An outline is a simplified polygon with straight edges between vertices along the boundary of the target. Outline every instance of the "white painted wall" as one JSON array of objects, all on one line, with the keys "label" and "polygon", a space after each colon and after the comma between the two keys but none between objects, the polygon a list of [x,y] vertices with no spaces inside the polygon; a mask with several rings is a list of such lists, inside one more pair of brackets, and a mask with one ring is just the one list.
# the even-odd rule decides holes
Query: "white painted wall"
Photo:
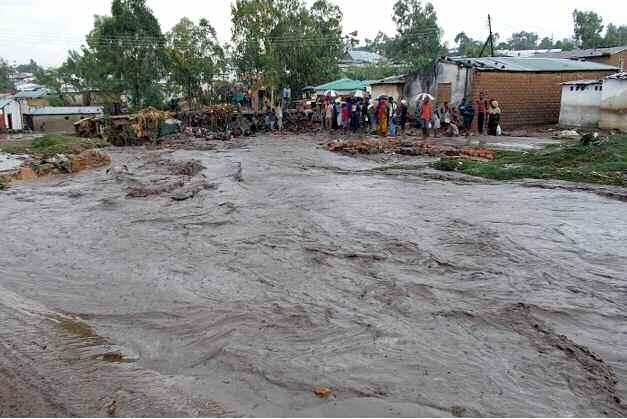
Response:
[{"label": "white painted wall", "polygon": [[[451,99],[450,104],[453,106],[458,106],[466,95],[471,95],[472,70],[467,68],[461,67],[456,64],[443,62],[438,64],[438,72],[437,83],[446,83],[451,83]],[[437,85],[435,87],[437,90]]]},{"label": "white painted wall", "polygon": [[11,101],[10,103],[3,108],[4,125],[6,129],[9,129],[9,114],[11,117],[13,130],[23,130],[23,121],[21,109],[19,103],[15,101]]},{"label": "white painted wall", "polygon": [[602,84],[600,82],[596,84],[576,85],[572,84],[562,85],[562,91],[559,124],[564,127],[598,127],[601,114],[600,109],[602,92],[601,88]]},{"label": "white painted wall", "polygon": [[600,119],[599,126],[604,129],[616,129],[627,133],[627,80],[613,79],[606,79],[604,82],[600,107]]}]

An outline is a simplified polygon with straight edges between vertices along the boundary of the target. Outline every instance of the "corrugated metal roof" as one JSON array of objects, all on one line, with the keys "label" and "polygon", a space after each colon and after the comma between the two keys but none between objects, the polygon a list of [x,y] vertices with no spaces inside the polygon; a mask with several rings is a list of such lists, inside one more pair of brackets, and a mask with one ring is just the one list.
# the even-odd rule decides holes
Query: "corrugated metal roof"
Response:
[{"label": "corrugated metal roof", "polygon": [[97,106],[92,106],[90,107],[44,107],[30,108],[26,114],[33,115],[67,115],[90,114],[99,114],[103,113],[104,108]]},{"label": "corrugated metal roof", "polygon": [[448,58],[447,61],[475,68],[481,70],[521,72],[556,72],[579,71],[608,71],[617,70],[617,67],[592,62],[571,60],[567,59],[527,57],[529,58],[513,57],[490,57],[488,58]]},{"label": "corrugated metal roof", "polygon": [[406,82],[406,75],[395,75],[397,76],[393,76],[371,82],[370,84],[372,85],[383,84],[402,84]]},{"label": "corrugated metal roof", "polygon": [[19,99],[31,99],[43,97],[49,93],[49,89],[38,89],[40,90],[27,91],[23,91],[19,92],[14,95],[14,98]]},{"label": "corrugated metal roof", "polygon": [[9,98],[5,99],[0,99],[0,109],[4,108],[5,107],[13,101],[13,99]]},{"label": "corrugated metal roof", "polygon": [[381,61],[385,58],[377,53],[367,51],[355,50],[350,50],[347,54],[343,61],[346,62],[350,62],[354,64],[374,64]]},{"label": "corrugated metal roof", "polygon": [[563,85],[584,85],[601,84],[603,80],[579,80],[569,81],[561,83]]},{"label": "corrugated metal roof", "polygon": [[623,51],[627,49],[627,45],[623,46],[603,48],[583,49],[578,49],[569,51],[555,52],[549,52],[536,55],[540,57],[555,58],[577,59],[582,58],[589,58],[598,57],[615,54]]},{"label": "corrugated metal roof", "polygon": [[340,91],[348,91],[365,90],[368,85],[368,82],[364,81],[355,80],[344,78],[320,85],[315,87],[315,91],[325,91],[329,90]]},{"label": "corrugated metal roof", "polygon": [[607,79],[626,80],[627,80],[627,72],[620,72],[606,77]]}]

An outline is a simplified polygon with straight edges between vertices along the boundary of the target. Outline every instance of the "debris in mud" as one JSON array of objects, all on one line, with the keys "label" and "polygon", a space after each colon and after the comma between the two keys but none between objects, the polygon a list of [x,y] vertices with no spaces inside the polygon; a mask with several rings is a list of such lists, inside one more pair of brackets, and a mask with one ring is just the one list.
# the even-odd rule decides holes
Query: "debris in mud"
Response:
[{"label": "debris in mud", "polygon": [[93,358],[99,361],[107,362],[112,363],[125,363],[132,362],[132,361],[121,353],[117,352],[110,352],[106,353],[100,354],[94,356]]},{"label": "debris in mud", "polygon": [[206,168],[197,160],[187,160],[189,161],[175,162],[172,168],[172,173],[176,175],[182,175],[191,177],[195,176]]},{"label": "debris in mud", "polygon": [[203,180],[191,183],[185,186],[178,191],[171,195],[171,199],[175,201],[181,201],[193,198],[201,191],[205,190],[218,188],[216,183],[210,183],[203,179]]},{"label": "debris in mud", "polygon": [[466,412],[466,410],[464,407],[458,406],[454,406],[452,407],[451,408],[451,414],[455,417],[463,417]]},{"label": "debris in mud", "polygon": [[115,399],[106,406],[106,409],[108,416],[113,417],[116,415],[117,405],[117,401]]},{"label": "debris in mud", "polygon": [[462,156],[473,157],[491,160],[495,159],[496,155],[494,151],[485,148],[461,147],[457,147],[419,142],[407,144],[394,139],[381,140],[377,139],[364,139],[360,140],[349,140],[332,142],[326,145],[330,152],[342,152],[350,154],[367,154],[396,153],[404,155],[419,156]]},{"label": "debris in mud", "polygon": [[177,180],[175,181],[170,181],[154,183],[149,185],[144,185],[129,187],[127,193],[127,197],[132,198],[143,198],[151,196],[157,196],[165,193],[169,193],[184,186],[184,182],[181,180]]},{"label": "debris in mud", "polygon": [[333,390],[329,388],[325,387],[314,387],[313,391],[315,395],[321,398],[326,398],[333,394]]}]

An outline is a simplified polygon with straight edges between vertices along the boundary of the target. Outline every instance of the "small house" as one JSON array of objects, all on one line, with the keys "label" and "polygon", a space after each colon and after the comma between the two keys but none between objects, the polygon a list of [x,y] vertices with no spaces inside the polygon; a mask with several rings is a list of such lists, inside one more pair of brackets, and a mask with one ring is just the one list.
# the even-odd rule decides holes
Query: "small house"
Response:
[{"label": "small house", "polygon": [[625,71],[625,64],[627,60],[627,45],[604,48],[578,49],[569,51],[553,52],[549,52],[542,54],[538,54],[537,57],[553,58],[568,59],[573,60],[594,62],[609,65],[616,67],[621,71]]},{"label": "small house", "polygon": [[404,75],[399,75],[385,78],[380,80],[370,82],[370,85],[372,97],[377,98],[383,95],[394,98],[395,100],[399,100],[405,96],[405,89],[407,81],[407,77]]},{"label": "small house", "polygon": [[570,81],[562,83],[562,91],[559,124],[564,127],[598,127],[601,114],[600,107],[603,89],[603,80],[596,80],[580,80]]},{"label": "small house", "polygon": [[374,52],[359,50],[349,50],[345,55],[340,61],[339,64],[340,68],[344,69],[352,67],[362,67],[379,64],[385,61],[385,58],[379,54]]},{"label": "small house", "polygon": [[102,116],[104,113],[104,108],[100,106],[82,107],[53,107],[47,106],[45,107],[30,108],[24,115],[24,121],[25,127],[33,131],[46,132],[71,133],[75,131],[74,123],[89,116]]},{"label": "small house", "polygon": [[609,76],[603,80],[603,89],[600,107],[600,116],[599,127],[605,129],[616,129],[627,133],[627,71]]},{"label": "small house", "polygon": [[476,103],[482,96],[487,99],[494,99],[499,102],[502,113],[501,121],[503,128],[509,129],[536,125],[555,124],[559,120],[561,101],[562,83],[575,80],[591,80],[600,79],[617,72],[617,67],[594,62],[552,58],[488,57],[490,58],[444,58],[438,63],[437,74],[437,97],[457,106],[465,97]]},{"label": "small house", "polygon": [[0,130],[12,130],[19,131],[23,129],[22,111],[21,110],[20,103],[12,97],[9,97],[4,99],[0,99]]}]

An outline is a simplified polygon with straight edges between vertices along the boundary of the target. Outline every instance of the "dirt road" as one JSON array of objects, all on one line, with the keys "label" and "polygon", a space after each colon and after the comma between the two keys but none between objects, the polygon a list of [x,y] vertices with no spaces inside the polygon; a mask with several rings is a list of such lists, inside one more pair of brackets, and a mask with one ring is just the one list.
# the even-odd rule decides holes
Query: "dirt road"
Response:
[{"label": "dirt road", "polygon": [[[17,184],[0,196],[0,415],[161,416],[339,416],[625,416],[627,393],[627,204],[588,192],[548,189],[467,179],[441,180],[421,159],[377,162],[331,154],[308,137],[262,137],[231,142],[214,151],[147,151],[140,149],[112,149],[114,168]],[[197,159],[206,169],[180,186],[169,170],[174,162]],[[318,385],[334,390],[331,396],[322,400],[311,392]],[[203,185],[186,194],[196,179],[202,179]]]}]

